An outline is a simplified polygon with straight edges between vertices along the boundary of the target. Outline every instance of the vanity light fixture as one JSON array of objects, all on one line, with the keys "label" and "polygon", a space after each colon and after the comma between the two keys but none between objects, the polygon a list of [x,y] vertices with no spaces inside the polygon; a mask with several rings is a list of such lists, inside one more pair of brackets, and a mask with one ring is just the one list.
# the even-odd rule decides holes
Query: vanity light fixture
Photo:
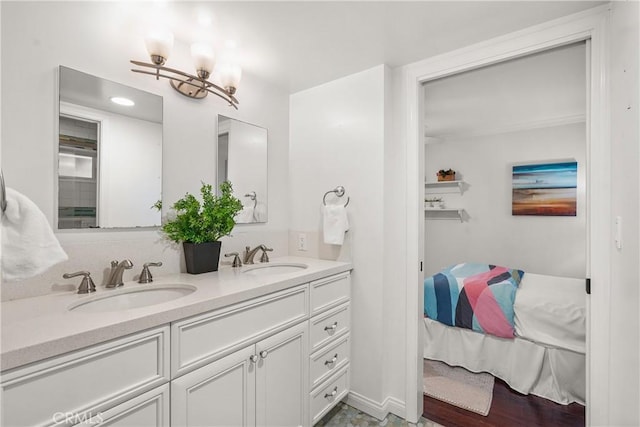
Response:
[{"label": "vanity light fixture", "polygon": [[[164,65],[173,46],[173,34],[166,32],[155,32],[149,34],[145,40],[146,47],[152,63],[148,63],[131,60],[130,62],[137,66],[154,69],[154,71],[139,69],[132,69],[131,71],[155,76],[158,81],[160,77],[169,79],[172,87],[180,93],[190,98],[201,99],[211,93],[227,101],[229,105],[237,109],[238,101],[234,96],[241,77],[241,68],[234,64],[219,64],[216,68],[215,55],[211,47],[200,43],[192,44],[191,53],[195,63],[196,75],[190,74],[179,70],[166,67]],[[221,87],[207,80],[215,69]]]}]

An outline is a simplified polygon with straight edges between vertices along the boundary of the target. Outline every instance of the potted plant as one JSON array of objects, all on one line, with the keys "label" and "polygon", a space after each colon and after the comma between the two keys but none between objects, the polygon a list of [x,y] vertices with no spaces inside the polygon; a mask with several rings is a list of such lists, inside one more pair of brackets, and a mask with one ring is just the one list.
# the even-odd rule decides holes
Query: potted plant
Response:
[{"label": "potted plant", "polygon": [[438,171],[437,175],[438,181],[454,181],[455,179],[455,173],[456,172],[451,169],[446,170],[442,169]]},{"label": "potted plant", "polygon": [[[228,181],[224,181],[220,186],[221,195],[217,196],[213,192],[212,186],[203,182],[200,190],[202,203],[194,196],[188,193],[182,198],[175,202],[172,207],[175,212],[175,216],[165,221],[161,228],[166,237],[174,242],[183,244],[187,273],[196,274],[218,270],[221,243],[219,239],[230,234],[235,224],[235,217],[242,209],[242,202],[233,196],[232,184]],[[160,201],[154,206],[160,210],[161,206]]]}]

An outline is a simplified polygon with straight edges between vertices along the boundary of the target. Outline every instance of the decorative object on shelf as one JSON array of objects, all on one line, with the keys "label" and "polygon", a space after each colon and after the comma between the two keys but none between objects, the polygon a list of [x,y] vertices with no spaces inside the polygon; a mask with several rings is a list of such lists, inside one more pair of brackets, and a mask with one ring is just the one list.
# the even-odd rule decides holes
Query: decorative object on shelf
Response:
[{"label": "decorative object on shelf", "polygon": [[456,172],[451,169],[446,170],[443,169],[439,170],[437,174],[437,178],[439,182],[444,181],[454,181],[455,179],[455,173]]},{"label": "decorative object on shelf", "polygon": [[[224,181],[220,186],[221,196],[213,194],[212,185],[203,183],[201,189],[202,203],[194,196],[188,193],[182,198],[175,202],[172,207],[176,213],[175,217],[165,221],[161,228],[166,237],[174,242],[183,244],[187,272],[191,274],[198,274],[218,270],[221,245],[219,239],[230,234],[235,224],[234,216],[242,210],[242,204],[239,199],[233,196],[232,184],[228,181]],[[161,210],[162,204],[159,200],[154,206]]]},{"label": "decorative object on shelf", "polygon": [[428,206],[433,208],[433,207],[437,205],[441,208],[444,208],[444,203],[442,198],[425,198],[425,203],[429,205]]},{"label": "decorative object on shelf", "polygon": [[[172,48],[174,38],[172,33],[163,31],[149,33],[145,40],[146,47],[151,59],[151,63],[130,60],[132,64],[142,67],[149,68],[153,70],[132,69],[133,72],[152,75],[158,80],[162,77],[170,80],[171,86],[181,94],[194,99],[203,99],[209,92],[223,99],[236,109],[239,102],[234,96],[241,78],[241,69],[237,64],[229,63],[216,65],[215,55],[211,47],[202,43],[196,43],[191,46],[191,53],[195,63],[196,75],[164,66]],[[221,86],[207,80],[214,71],[214,67]]]},{"label": "decorative object on shelf", "polygon": [[577,161],[569,162],[543,163],[513,166],[512,183],[512,215],[559,216],[576,216],[577,194]]}]

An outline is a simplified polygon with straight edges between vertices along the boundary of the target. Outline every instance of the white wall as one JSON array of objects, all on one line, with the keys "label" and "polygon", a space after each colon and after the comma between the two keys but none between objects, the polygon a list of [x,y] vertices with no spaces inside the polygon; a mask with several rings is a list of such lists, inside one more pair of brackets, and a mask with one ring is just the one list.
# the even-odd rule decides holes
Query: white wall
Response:
[{"label": "white wall", "polygon": [[[568,125],[499,134],[456,139],[426,145],[426,180],[432,182],[436,180],[435,174],[441,168],[451,168],[457,171],[456,178],[464,180],[466,184],[464,193],[429,194],[428,197],[442,197],[447,207],[465,208],[465,221],[429,219],[429,213],[425,222],[425,275],[431,275],[448,266],[461,262],[481,262],[508,266],[534,273],[573,277],[586,277],[586,224],[585,179],[586,128],[584,122]],[[546,162],[571,159],[578,161],[577,217],[532,216],[511,216],[512,165],[516,164]]]},{"label": "white wall", "polygon": [[[2,2],[1,48],[2,106],[2,166],[7,185],[25,194],[38,205],[52,222],[54,211],[54,178],[57,94],[57,67],[62,65],[164,96],[163,201],[171,203],[188,192],[198,194],[201,180],[212,183],[216,181],[216,126],[218,113],[269,129],[269,223],[237,226],[232,237],[223,239],[222,252],[239,251],[246,245],[266,244],[274,248],[274,256],[288,254],[288,197],[287,190],[288,140],[288,92],[245,73],[237,94],[241,104],[238,112],[213,95],[204,100],[191,100],[175,92],[167,82],[131,72],[129,59],[148,60],[137,15],[131,15],[126,2]],[[58,237],[71,259],[37,278],[19,283],[2,283],[2,300],[31,296],[71,287],[60,275],[66,271],[89,270],[97,283],[101,283],[110,259],[131,258],[136,265],[132,271],[125,273],[125,281],[140,273],[138,266],[147,261],[163,261],[164,265],[155,272],[157,276],[181,271],[183,262],[180,250],[163,242],[156,231],[93,231],[89,232],[59,232]],[[177,40],[168,66],[188,70],[192,67],[187,41]]]},{"label": "white wall", "polygon": [[634,2],[612,2],[610,52],[611,124],[612,170],[612,217],[619,216],[623,219],[622,249],[617,249],[611,244],[612,255],[611,262],[611,295],[610,350],[611,363],[610,378],[610,424],[618,426],[640,426],[640,318],[640,289],[638,285],[640,252],[640,181],[639,169],[640,165],[640,114],[640,86],[640,53],[637,46],[640,35],[640,3]]},{"label": "white wall", "polygon": [[[354,266],[352,278],[352,303],[351,398],[357,397],[356,405],[364,400],[380,407],[385,398],[384,379],[387,373],[380,369],[384,362],[384,334],[380,332],[385,330],[384,277],[385,232],[384,227],[385,197],[384,191],[385,135],[388,130],[385,120],[385,89],[389,71],[383,65],[291,95],[290,136],[290,162],[291,224],[290,229],[292,254],[351,260]],[[321,217],[320,210],[324,193],[340,185],[345,186],[346,195],[339,200],[332,195],[327,196],[327,203],[343,203],[351,197],[347,208],[350,226],[343,247],[326,248],[322,241]],[[310,247],[308,251],[297,251],[297,233],[306,233]]]}]

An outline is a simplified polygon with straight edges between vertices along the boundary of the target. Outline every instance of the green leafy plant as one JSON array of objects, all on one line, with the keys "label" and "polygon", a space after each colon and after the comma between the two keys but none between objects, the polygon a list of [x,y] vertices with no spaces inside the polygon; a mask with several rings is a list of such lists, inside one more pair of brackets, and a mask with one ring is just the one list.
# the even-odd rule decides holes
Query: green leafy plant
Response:
[{"label": "green leafy plant", "polygon": [[[235,216],[242,210],[243,206],[239,199],[233,196],[232,185],[228,180],[220,184],[221,196],[212,193],[212,186],[203,182],[200,190],[202,203],[194,196],[188,193],[182,198],[175,202],[172,207],[176,214],[174,218],[166,220],[161,229],[168,238],[175,242],[203,243],[216,241],[225,236],[229,235],[235,225]],[[159,200],[153,207],[161,208],[163,203]]]}]

